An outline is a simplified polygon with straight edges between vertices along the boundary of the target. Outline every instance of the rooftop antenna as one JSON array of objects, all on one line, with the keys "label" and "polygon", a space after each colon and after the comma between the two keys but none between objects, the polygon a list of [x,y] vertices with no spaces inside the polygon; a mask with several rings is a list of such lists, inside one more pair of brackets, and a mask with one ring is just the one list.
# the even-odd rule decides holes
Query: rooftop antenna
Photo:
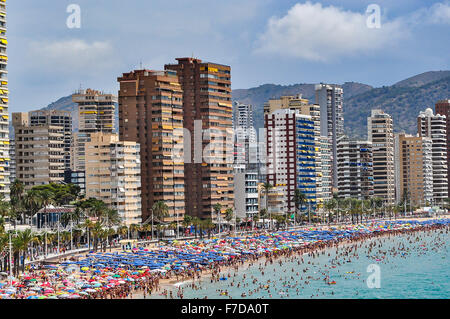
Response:
[{"label": "rooftop antenna", "polygon": [[143,69],[142,60],[140,62],[140,69],[142,70]]}]

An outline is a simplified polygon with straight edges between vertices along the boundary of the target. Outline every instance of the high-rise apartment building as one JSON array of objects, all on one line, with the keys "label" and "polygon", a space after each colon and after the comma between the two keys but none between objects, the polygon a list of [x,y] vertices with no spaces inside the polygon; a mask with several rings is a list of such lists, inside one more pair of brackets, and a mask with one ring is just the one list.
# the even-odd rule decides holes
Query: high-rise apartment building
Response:
[{"label": "high-rise apartment building", "polygon": [[29,189],[34,186],[52,183],[60,183],[64,181],[64,127],[46,124],[31,124],[30,121],[29,113],[12,113],[15,136],[15,150],[16,172],[16,177],[24,183],[25,189]]},{"label": "high-rise apartment building", "polygon": [[63,127],[64,133],[64,170],[69,173],[70,169],[70,151],[72,135],[72,117],[70,111],[52,110],[38,110],[29,112],[30,123],[32,126],[41,125],[46,125],[59,126]]},{"label": "high-rise apartment building", "polygon": [[447,121],[445,115],[433,114],[432,108],[428,108],[424,111],[420,112],[418,119],[418,136],[431,138],[432,142],[432,155],[433,177],[433,201],[437,204],[443,204],[448,196],[448,179],[447,172],[448,174],[447,153],[447,133],[446,129]]},{"label": "high-rise apartment building", "polygon": [[340,198],[354,198],[362,200],[373,198],[374,191],[372,161],[372,143],[368,141],[361,141],[348,139],[346,136],[341,136],[338,141],[337,155],[338,175],[338,194]]},{"label": "high-rise apartment building", "polygon": [[9,123],[8,106],[9,102],[8,97],[9,93],[8,86],[8,76],[7,65],[8,61],[7,50],[7,43],[8,45],[6,34],[7,29],[6,22],[6,1],[1,1],[0,4],[0,194],[6,197],[9,197],[9,187],[10,183],[9,170],[9,164],[10,160],[9,151]]},{"label": "high-rise apartment building", "polygon": [[333,184],[332,171],[333,163],[332,146],[330,138],[322,136],[320,138],[320,150],[318,156],[320,156],[320,164],[318,180],[320,181],[321,191],[323,201],[325,202],[333,198]]},{"label": "high-rise apartment building", "polygon": [[432,201],[433,197],[433,179],[432,156],[432,139],[425,137],[413,136],[403,133],[395,135],[395,142],[396,184],[396,201],[399,202],[405,201],[415,206],[421,205],[423,206]]},{"label": "high-rise apartment building", "polygon": [[72,97],[72,101],[78,104],[78,132],[73,133],[71,145],[71,182],[81,187],[81,192],[85,192],[85,144],[90,141],[91,134],[97,132],[112,133],[114,130],[114,112],[117,101],[117,97],[112,94],[107,94],[100,91],[89,89],[77,91]]},{"label": "high-rise apartment building", "polygon": [[10,143],[9,148],[10,168],[9,166],[10,178],[10,183],[13,183],[17,177],[16,176],[16,164],[15,157],[16,159],[15,152],[15,141],[14,139],[10,139],[9,142]]},{"label": "high-rise apartment building", "polygon": [[371,115],[368,119],[368,139],[372,144],[373,166],[374,190],[374,196],[383,200],[388,205],[393,205],[395,201],[395,178],[394,155],[394,142],[393,121],[391,116],[383,112],[382,110],[375,109],[371,111]]},{"label": "high-rise apartment building", "polygon": [[231,68],[225,65],[207,62],[192,58],[178,58],[178,64],[165,65],[165,69],[177,72],[183,92],[183,116],[184,128],[190,132],[192,150],[189,163],[185,163],[186,205],[186,210],[188,214],[202,218],[218,219],[213,207],[217,204],[222,204],[222,213],[229,208],[233,209],[234,203],[233,155],[234,145],[232,130],[233,126],[232,119],[233,115],[231,93]]},{"label": "high-rise apartment building", "polygon": [[337,189],[337,139],[344,134],[343,100],[343,90],[341,86],[328,84],[319,84],[315,86],[316,104],[320,105],[320,116],[321,122],[320,126],[321,130],[321,135],[325,137],[329,137],[331,141],[333,165],[333,187]]},{"label": "high-rise apartment building", "polygon": [[436,114],[446,116],[446,122],[447,144],[447,163],[448,169],[447,174],[448,194],[450,194],[450,185],[449,181],[450,173],[450,165],[448,165],[450,161],[450,99],[445,99],[447,100],[441,100],[436,103],[435,108]]},{"label": "high-rise apartment building", "polygon": [[247,217],[252,218],[259,213],[258,190],[258,184],[260,180],[260,166],[258,160],[258,148],[256,131],[254,127],[253,114],[253,109],[252,105],[243,104],[238,102],[233,102],[233,124],[235,139],[234,162],[234,206],[236,216],[242,219]]},{"label": "high-rise apartment building", "polygon": [[314,211],[317,206],[316,161],[315,123],[311,116],[301,114],[299,110],[281,109],[265,115],[265,125],[267,132],[267,182],[284,193],[285,200],[283,212],[290,215],[295,212],[296,207],[295,202],[295,190],[299,189],[306,195],[308,204]]},{"label": "high-rise apartment building", "polygon": [[117,78],[120,84],[119,97],[119,132],[121,141],[133,141],[140,144],[141,166],[142,221],[147,222],[152,215],[151,210],[155,202],[162,201],[169,207],[167,221],[183,221],[185,210],[185,178],[183,153],[184,149],[183,140],[183,92],[176,72],[170,71],[135,70]]},{"label": "high-rise apartment building", "polygon": [[252,105],[243,104],[238,102],[234,102],[233,119],[233,125],[236,143],[235,144],[235,151],[234,162],[235,166],[243,167],[247,169],[258,169],[258,161],[257,134],[254,126],[253,109]]},{"label": "high-rise apartment building", "polygon": [[[301,114],[311,116],[311,118],[314,123],[314,136],[316,148],[315,150],[316,156],[315,163],[316,169],[316,197],[319,205],[332,197],[332,186],[330,186],[331,180],[327,180],[327,176],[331,174],[331,167],[329,167],[329,163],[322,163],[322,157],[325,162],[332,160],[332,155],[329,151],[329,137],[321,137],[321,116],[320,105],[316,104],[311,104],[308,99],[304,99],[301,94],[293,96],[283,96],[278,99],[271,99],[264,104],[264,113],[269,114],[277,110],[289,109],[292,110],[298,110]],[[324,155],[321,154],[323,148]],[[325,176],[324,180],[321,179]]]},{"label": "high-rise apartment building", "polygon": [[117,210],[124,224],[128,226],[132,224],[139,224],[141,221],[141,203],[140,146],[136,142],[126,141],[119,141],[118,135],[114,133],[106,133],[99,132],[91,134],[90,141],[85,144],[86,154],[86,198],[95,198],[103,201],[113,209]]}]

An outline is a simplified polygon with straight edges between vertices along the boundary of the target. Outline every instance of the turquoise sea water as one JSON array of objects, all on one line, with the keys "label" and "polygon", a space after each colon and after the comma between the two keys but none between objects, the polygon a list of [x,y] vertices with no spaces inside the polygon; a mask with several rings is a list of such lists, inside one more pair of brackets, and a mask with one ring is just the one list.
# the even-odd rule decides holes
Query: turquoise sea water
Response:
[{"label": "turquoise sea water", "polygon": [[[264,261],[257,261],[251,266],[242,268],[237,272],[231,271],[224,273],[224,276],[231,275],[228,279],[211,283],[209,278],[202,279],[199,289],[191,289],[190,282],[182,283],[184,299],[191,299],[208,297],[208,299],[249,298],[301,299],[318,298],[359,298],[368,299],[387,298],[391,299],[404,298],[450,298],[450,233],[446,231],[433,231],[374,239],[359,243],[356,252],[354,250],[345,257],[341,255],[336,258],[336,248],[331,248],[315,257],[305,255],[299,266],[300,256],[293,260],[284,258],[281,266],[277,261],[264,267]],[[368,271],[368,266],[372,264],[379,265],[380,288],[369,288],[367,284],[368,279],[373,273]],[[368,247],[373,241],[378,246],[369,251]],[[177,289],[174,285],[171,289],[176,297]],[[343,248],[339,248],[339,254],[343,253]],[[220,294],[227,290],[227,296]],[[242,297],[241,293],[246,293],[246,297]],[[154,298],[165,298],[159,295]],[[336,284],[328,284],[335,280]],[[262,285],[268,287],[258,288]],[[265,271],[263,276],[261,270]]]}]

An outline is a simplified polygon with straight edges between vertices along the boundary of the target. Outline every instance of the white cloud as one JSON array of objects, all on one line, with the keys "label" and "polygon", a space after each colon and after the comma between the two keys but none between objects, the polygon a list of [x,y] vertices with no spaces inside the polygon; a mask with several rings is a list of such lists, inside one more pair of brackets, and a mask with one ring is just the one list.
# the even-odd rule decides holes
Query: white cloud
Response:
[{"label": "white cloud", "polygon": [[111,66],[114,51],[112,45],[108,42],[104,42],[98,41],[89,43],[84,40],[75,39],[71,40],[66,40],[47,43],[43,41],[37,42],[32,42],[30,45],[29,55],[33,56],[34,61],[40,61],[40,67],[45,66],[51,66],[52,70],[69,70],[72,72],[78,70],[84,73],[94,72]]},{"label": "white cloud", "polygon": [[359,13],[348,11],[332,6],[324,7],[318,3],[305,2],[307,3],[294,5],[285,16],[280,18],[272,17],[269,21],[267,29],[260,37],[257,42],[257,48],[254,52],[261,53],[278,54],[284,56],[295,57],[315,61],[328,61],[345,56],[360,54],[365,54],[388,47],[409,33],[403,29],[402,20],[388,21],[381,19],[381,28],[368,28],[366,23],[367,18],[364,12]]},{"label": "white cloud", "polygon": [[423,20],[427,23],[432,24],[450,24],[450,2],[445,2],[447,3],[437,3],[428,9],[425,9],[421,10],[423,16]]}]

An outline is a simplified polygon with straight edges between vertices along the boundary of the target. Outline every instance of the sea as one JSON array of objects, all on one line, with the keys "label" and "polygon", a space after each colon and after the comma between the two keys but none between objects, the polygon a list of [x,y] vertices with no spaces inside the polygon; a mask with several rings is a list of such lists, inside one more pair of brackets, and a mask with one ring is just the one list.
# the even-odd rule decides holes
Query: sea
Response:
[{"label": "sea", "polygon": [[[209,276],[195,282],[199,288],[193,290],[191,281],[175,284],[166,289],[172,290],[173,297],[176,298],[179,287],[183,289],[183,299],[203,299],[206,295],[208,299],[416,299],[450,299],[450,234],[448,230],[435,230],[380,238],[375,238],[359,243],[359,247],[346,256],[342,256],[342,247],[338,255],[335,247],[327,249],[316,256],[303,255],[303,263],[299,258],[292,260],[288,258],[274,260],[273,265],[269,263],[265,266],[262,260],[240,269],[236,272],[231,270],[223,273],[222,280],[211,282]],[[375,241],[375,247],[370,250],[368,245]],[[167,298],[159,294],[151,298]]]}]

